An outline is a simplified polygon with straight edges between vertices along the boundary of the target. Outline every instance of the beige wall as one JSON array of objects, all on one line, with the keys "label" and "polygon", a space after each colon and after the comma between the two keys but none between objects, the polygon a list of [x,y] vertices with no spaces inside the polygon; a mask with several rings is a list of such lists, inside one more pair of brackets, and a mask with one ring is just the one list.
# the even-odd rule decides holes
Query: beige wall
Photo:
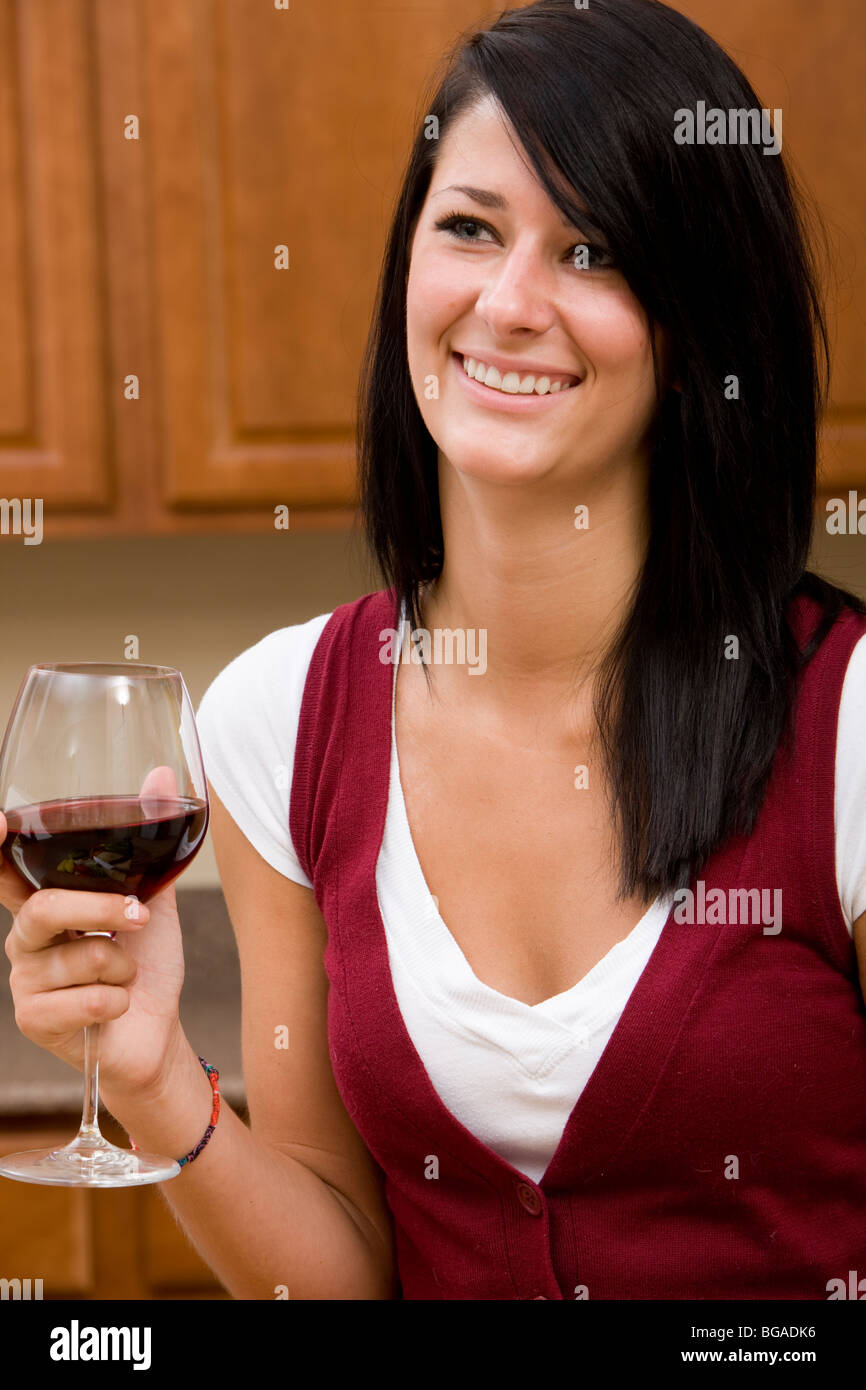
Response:
[{"label": "beige wall", "polygon": [[[380,586],[365,560],[366,551],[357,533],[287,533],[273,535],[89,541],[48,541],[30,548],[11,538],[0,540],[0,571],[4,596],[0,628],[0,728],[4,727],[23,672],[32,662],[59,660],[122,660],[124,636],[133,632],[140,640],[140,661],[179,666],[196,705],[212,677],[238,653],[274,629],[305,620]],[[860,536],[827,536],[822,521],[816,529],[812,568],[866,597],[866,540]],[[188,887],[218,883],[209,839],[181,881]]]},{"label": "beige wall", "polygon": [[[196,706],[212,678],[238,653],[277,628],[305,620],[381,586],[365,562],[366,550],[357,534],[289,532],[253,536],[206,536],[117,540],[57,541],[26,547],[19,538],[0,539],[0,573],[5,599],[0,617],[0,734],[5,726],[25,668],[38,661],[89,660],[123,661],[126,634],[139,636],[139,661],[178,666]],[[187,888],[218,883],[210,837],[180,882]]]}]

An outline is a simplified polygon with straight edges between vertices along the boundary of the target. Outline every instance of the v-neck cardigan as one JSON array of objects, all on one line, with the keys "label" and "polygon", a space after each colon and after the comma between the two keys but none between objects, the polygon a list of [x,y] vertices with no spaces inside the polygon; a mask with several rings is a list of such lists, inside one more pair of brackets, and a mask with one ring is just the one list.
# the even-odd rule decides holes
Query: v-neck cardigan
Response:
[{"label": "v-neck cardigan", "polygon": [[[404,1025],[392,983],[374,873],[385,825],[390,770],[392,667],[383,650],[384,629],[398,629],[395,592],[385,589],[336,608],[320,635],[308,670],[300,712],[289,812],[289,832],[327,926],[328,1042],[334,1078],[347,1111],[381,1173],[393,1224],[401,1299],[825,1299],[831,1280],[866,1271],[866,1020],[854,948],[839,904],[834,861],[834,761],[838,707],[847,662],[866,620],[845,608],[800,678],[791,746],[781,744],[753,834],[732,836],[699,871],[705,890],[782,890],[782,930],[746,923],[677,923],[672,911],[540,1182],[534,1184],[470,1132],[439,1098]],[[792,623],[802,644],[821,615],[814,601],[799,597],[792,606]]]}]

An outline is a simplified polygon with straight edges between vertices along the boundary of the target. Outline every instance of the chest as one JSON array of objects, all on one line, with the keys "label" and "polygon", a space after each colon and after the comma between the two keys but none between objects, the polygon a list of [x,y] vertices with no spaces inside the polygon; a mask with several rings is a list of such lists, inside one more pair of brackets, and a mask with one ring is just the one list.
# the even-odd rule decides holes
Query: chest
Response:
[{"label": "chest", "polygon": [[490,988],[533,1005],[571,988],[632,930],[650,904],[637,896],[617,902],[617,850],[600,765],[581,740],[546,741],[491,732],[430,702],[421,673],[397,687],[396,732],[401,785],[414,847],[430,892],[438,899],[438,911],[477,977]]}]

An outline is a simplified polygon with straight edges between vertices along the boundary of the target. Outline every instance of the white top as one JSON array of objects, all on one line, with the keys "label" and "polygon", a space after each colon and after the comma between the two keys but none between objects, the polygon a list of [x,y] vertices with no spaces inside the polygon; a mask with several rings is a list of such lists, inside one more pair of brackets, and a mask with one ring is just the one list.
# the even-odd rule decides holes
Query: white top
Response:
[{"label": "white top", "polygon": [[[559,1142],[570,1113],[602,1053],[658,939],[673,902],[672,894],[654,901],[626,938],[614,945],[586,976],[565,992],[532,1006],[503,994],[479,981],[437,910],[414,848],[401,787],[393,718],[397,667],[393,664],[390,783],[384,835],[375,875],[395,994],[410,1037],[438,1094],[448,1109],[470,1132],[534,1181],[539,1182]],[[212,682],[198,707],[197,720],[206,774],[232,818],[260,855],[281,874],[312,888],[298,861],[289,832],[289,801],[298,719],[309,662],[330,612],[273,632],[235,658]],[[855,646],[844,680],[839,717],[835,782],[836,877],[847,929],[866,909],[866,636]]]}]

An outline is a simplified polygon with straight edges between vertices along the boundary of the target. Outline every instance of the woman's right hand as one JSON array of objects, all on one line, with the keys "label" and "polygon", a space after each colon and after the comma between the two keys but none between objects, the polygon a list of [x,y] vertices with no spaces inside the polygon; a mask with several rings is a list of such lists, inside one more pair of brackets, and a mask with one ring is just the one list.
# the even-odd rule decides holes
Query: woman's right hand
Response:
[{"label": "woman's right hand", "polygon": [[[157,1089],[169,1068],[182,1034],[178,1011],[184,968],[181,934],[173,882],[146,905],[118,894],[48,888],[34,891],[0,855],[0,900],[14,916],[4,947],[12,966],[10,978],[17,1027],[26,1038],[84,1072],[84,1026],[100,1024],[98,1056],[101,1088],[132,1093]],[[117,938],[76,936],[76,932],[116,932]],[[0,812],[0,844],[6,839],[7,821]]]}]

